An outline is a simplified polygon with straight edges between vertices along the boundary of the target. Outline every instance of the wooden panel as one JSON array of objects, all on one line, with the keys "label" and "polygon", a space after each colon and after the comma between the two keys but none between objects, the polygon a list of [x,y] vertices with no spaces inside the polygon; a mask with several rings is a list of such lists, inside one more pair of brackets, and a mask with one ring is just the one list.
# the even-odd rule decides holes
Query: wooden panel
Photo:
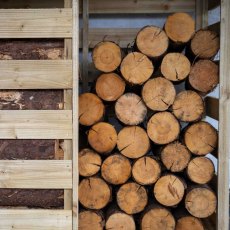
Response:
[{"label": "wooden panel", "polygon": [[57,89],[72,88],[72,61],[62,60],[5,60],[0,61],[0,89]]},{"label": "wooden panel", "polygon": [[221,0],[221,20],[220,57],[220,87],[219,122],[219,140],[218,173],[218,218],[217,216],[218,222],[217,230],[225,230],[229,229],[229,167],[230,139],[230,127],[229,123],[230,111],[230,83],[229,79],[230,59],[230,48],[229,44],[230,36],[230,0]]},{"label": "wooden panel", "polygon": [[17,110],[12,111],[6,110],[0,110],[0,139],[72,139],[72,111],[70,110]]},{"label": "wooden panel", "polygon": [[196,30],[207,27],[208,23],[208,0],[196,0]]},{"label": "wooden panel", "polygon": [[0,38],[59,38],[72,37],[72,14],[70,9],[0,9]]},{"label": "wooden panel", "polygon": [[53,189],[72,188],[72,161],[70,160],[24,160],[0,160],[0,188],[18,188],[41,189]]},{"label": "wooden panel", "polygon": [[218,120],[219,116],[219,100],[217,98],[207,97],[205,98],[206,110],[206,115],[217,120]]},{"label": "wooden panel", "polygon": [[0,212],[0,225],[2,230],[12,230],[10,229],[24,230],[28,229],[29,230],[63,230],[63,229],[67,230],[71,230],[72,228],[72,213],[71,211],[63,210],[31,210],[32,209],[24,210],[19,210],[1,209]]}]

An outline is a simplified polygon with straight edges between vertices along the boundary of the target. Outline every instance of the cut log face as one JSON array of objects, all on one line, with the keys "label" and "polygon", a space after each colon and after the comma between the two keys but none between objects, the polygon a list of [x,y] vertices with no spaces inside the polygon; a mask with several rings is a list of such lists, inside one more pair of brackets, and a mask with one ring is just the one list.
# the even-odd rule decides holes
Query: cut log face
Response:
[{"label": "cut log face", "polygon": [[211,160],[205,157],[197,157],[195,158],[189,162],[187,169],[187,172],[188,176],[191,180],[192,181],[199,184],[205,184],[207,183],[213,178],[215,170],[214,165]]},{"label": "cut log face", "polygon": [[118,211],[109,216],[109,217],[106,222],[105,229],[108,230],[112,229],[121,230],[135,230],[136,228],[134,220],[132,216],[122,212]]},{"label": "cut log face", "polygon": [[216,55],[219,50],[220,46],[220,40],[218,35],[216,32],[209,30],[201,30],[197,31],[191,41],[190,49],[194,55],[200,58],[209,59]]},{"label": "cut log face", "polygon": [[146,229],[155,230],[174,230],[175,228],[175,220],[173,216],[166,208],[162,207],[156,207],[151,209],[145,213],[141,221],[141,228],[142,230]]},{"label": "cut log face", "polygon": [[102,177],[108,182],[116,185],[125,183],[129,178],[131,175],[131,165],[129,160],[125,157],[120,154],[116,154],[110,156],[103,162],[101,170]]},{"label": "cut log face", "polygon": [[203,225],[200,219],[197,218],[192,216],[187,216],[183,217],[177,220],[177,222],[175,230],[191,230],[192,227],[192,230],[205,230]]},{"label": "cut log face", "polygon": [[79,174],[82,176],[86,177],[94,175],[98,172],[99,172],[102,162],[100,155],[98,154],[94,151],[90,149],[84,149],[79,152]]},{"label": "cut log face", "polygon": [[138,158],[146,154],[148,151],[150,147],[150,141],[147,134],[145,130],[138,126],[132,126],[128,127],[124,127],[119,133],[118,136],[117,147],[120,152],[125,156],[129,158],[134,158],[132,159]]},{"label": "cut log face", "polygon": [[198,188],[194,188],[186,195],[185,202],[185,206],[189,213],[194,216],[200,218],[205,218],[212,215],[215,211],[216,210],[217,200],[216,196],[213,191],[208,188],[202,187]]},{"label": "cut log face", "polygon": [[102,99],[106,101],[115,101],[124,93],[125,89],[125,84],[124,80],[115,73],[106,73],[108,74],[103,74],[97,79],[96,84],[96,91],[98,96]]},{"label": "cut log face", "polygon": [[182,199],[184,195],[185,188],[184,184],[180,178],[172,174],[167,174],[169,175],[162,176],[156,183],[153,190],[154,194],[155,197],[160,204],[167,206],[173,206],[178,204]]},{"label": "cut log face", "polygon": [[202,121],[201,121],[194,124],[187,128],[185,132],[184,139],[185,144],[187,147],[193,154],[198,155],[205,155],[215,150],[217,146],[218,138],[217,132],[209,123]]},{"label": "cut log face", "polygon": [[160,28],[155,26],[147,26],[143,28],[142,28],[137,35],[136,42],[137,47],[140,52],[152,58],[157,58],[161,56],[167,51],[169,43],[169,40],[167,36],[164,31]]},{"label": "cut log face", "polygon": [[115,105],[115,112],[118,119],[123,123],[127,125],[137,125],[143,122],[145,118],[147,113],[147,109],[141,98],[137,95],[133,93],[127,93],[123,95],[117,100],[117,101]]},{"label": "cut log face", "polygon": [[100,213],[88,210],[86,210],[79,213],[79,230],[103,230],[105,224],[102,215]]},{"label": "cut log face", "polygon": [[204,103],[202,98],[199,94],[195,92],[190,90],[186,90],[181,92],[177,95],[175,100],[172,106],[173,114],[180,120],[186,122],[193,122],[201,119],[203,115],[205,110]]},{"label": "cut log face", "polygon": [[160,176],[161,172],[161,168],[159,163],[154,159],[150,157],[146,156],[139,159],[134,163],[132,170],[132,175],[135,181],[140,184],[143,185],[149,185],[155,183]]},{"label": "cut log face", "polygon": [[119,208],[128,214],[133,214],[138,213],[144,210],[144,209],[147,204],[148,200],[148,196],[145,188],[142,186],[136,183],[131,182],[123,185],[122,185],[118,191],[117,196],[117,201]]},{"label": "cut log face", "polygon": [[92,57],[95,67],[99,70],[103,72],[111,72],[117,69],[119,66],[121,62],[122,56],[120,47],[113,42],[105,41],[97,44],[93,50]]},{"label": "cut log face", "polygon": [[103,103],[100,98],[96,95],[91,93],[84,93],[79,96],[79,123],[86,126],[90,126],[96,123],[101,120],[102,120],[104,114],[105,108]]},{"label": "cut log face", "polygon": [[185,13],[175,13],[167,17],[167,19],[165,25],[165,31],[167,35],[173,42],[178,43],[187,43],[191,38],[195,32],[195,22],[194,20],[189,14]]},{"label": "cut log face", "polygon": [[175,117],[169,112],[161,112],[154,114],[150,119],[147,125],[147,132],[149,137],[154,143],[159,144],[166,144],[172,142],[177,139],[180,132],[180,127],[179,123]]},{"label": "cut log face", "polygon": [[154,67],[152,63],[148,58],[147,56],[141,53],[137,52],[131,52],[133,53],[129,53],[123,60],[121,64],[120,68],[122,75],[126,81],[132,84],[142,85],[142,84],[150,78],[153,73],[154,69]]},{"label": "cut log face", "polygon": [[92,209],[101,209],[105,207],[109,202],[111,198],[111,189],[103,179],[96,177],[90,177],[82,180],[79,185],[79,200],[82,205],[87,208]]},{"label": "cut log face", "polygon": [[161,77],[156,77],[158,78],[151,79],[146,82],[142,90],[142,97],[146,105],[151,109],[157,111],[163,111],[168,109],[173,103],[175,99],[176,95],[176,91],[174,85],[169,81],[168,80]]},{"label": "cut log face", "polygon": [[192,88],[202,93],[206,94],[213,90],[217,85],[219,82],[219,73],[218,66],[213,62],[209,60],[198,60],[200,61],[196,62],[194,66],[192,66],[191,71],[188,78],[189,83]]},{"label": "cut log face", "polygon": [[187,166],[190,160],[191,155],[189,151],[186,147],[187,146],[182,145],[180,142],[176,141],[165,146],[161,152],[161,159],[165,167],[172,172],[180,172],[184,170]]},{"label": "cut log face", "polygon": [[186,56],[180,53],[169,53],[167,54],[166,54],[162,61],[161,66],[161,72],[165,78],[171,81],[175,82],[184,80],[189,74],[190,72],[191,66],[190,62]]},{"label": "cut log face", "polygon": [[89,129],[88,137],[88,141],[92,148],[96,150],[97,152],[102,154],[106,154],[112,151],[116,145],[117,141],[117,134],[115,129],[111,124],[103,122],[100,122],[91,127],[90,131]]}]

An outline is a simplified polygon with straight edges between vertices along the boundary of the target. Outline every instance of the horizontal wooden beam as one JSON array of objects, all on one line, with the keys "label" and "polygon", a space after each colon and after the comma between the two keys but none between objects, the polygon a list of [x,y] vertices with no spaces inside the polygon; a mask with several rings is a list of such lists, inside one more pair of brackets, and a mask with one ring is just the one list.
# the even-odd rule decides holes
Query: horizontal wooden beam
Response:
[{"label": "horizontal wooden beam", "polygon": [[218,120],[219,118],[219,100],[216,98],[211,97],[207,97],[205,98],[206,110],[206,115],[214,119]]},{"label": "horizontal wooden beam", "polygon": [[12,229],[23,230],[29,229],[32,230],[72,230],[72,210],[53,210],[27,209],[23,210],[19,209],[18,210],[12,209],[1,209],[0,212],[0,223],[1,229],[8,230]]},{"label": "horizontal wooden beam", "polygon": [[63,38],[67,38],[72,36],[72,9],[0,9],[0,38]]},{"label": "horizontal wooden beam", "polygon": [[72,110],[0,110],[0,139],[72,139]]},{"label": "horizontal wooden beam", "polygon": [[2,60],[0,63],[0,89],[65,89],[72,88],[72,61],[68,60]]},{"label": "horizontal wooden beam", "polygon": [[0,160],[0,188],[11,188],[34,189],[72,189],[72,161],[70,160],[10,160]]}]

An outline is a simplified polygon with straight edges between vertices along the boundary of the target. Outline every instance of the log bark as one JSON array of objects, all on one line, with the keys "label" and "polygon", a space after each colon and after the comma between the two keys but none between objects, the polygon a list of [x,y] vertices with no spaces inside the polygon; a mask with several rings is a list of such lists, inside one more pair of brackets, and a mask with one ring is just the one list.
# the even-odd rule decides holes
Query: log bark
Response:
[{"label": "log bark", "polygon": [[106,73],[108,74],[104,74],[100,75],[96,82],[96,92],[99,97],[105,101],[115,101],[124,93],[125,89],[125,83],[123,79],[118,75],[115,73]]},{"label": "log bark", "polygon": [[205,109],[204,102],[201,96],[197,93],[193,91],[189,90],[184,90],[186,91],[183,91],[178,94],[177,95],[173,104],[172,107],[173,114],[180,120],[186,122],[192,122],[197,121],[201,119],[204,113]]},{"label": "log bark", "polygon": [[138,158],[144,155],[149,151],[150,147],[150,141],[146,132],[144,129],[138,126],[127,126],[129,127],[125,127],[119,132],[118,136],[117,145],[118,150],[125,156],[133,159]]},{"label": "log bark", "polygon": [[141,158],[137,159],[133,165],[132,170],[132,175],[134,180],[138,183],[142,185],[149,185],[153,184],[157,181],[160,176],[161,172],[161,168],[159,162],[153,158],[149,156],[145,156]]},{"label": "log bark", "polygon": [[96,68],[101,71],[106,73],[111,72],[117,69],[119,66],[121,62],[122,56],[121,50],[119,46],[113,42],[108,41],[104,41],[99,43],[94,47],[92,55],[93,62]]},{"label": "log bark", "polygon": [[131,165],[129,160],[125,157],[120,154],[114,154],[105,159],[102,165],[101,172],[102,177],[109,183],[114,185],[123,184],[128,180],[131,175]]},{"label": "log bark", "polygon": [[167,145],[162,149],[161,154],[161,160],[165,167],[172,172],[180,172],[184,170],[187,166],[190,160],[191,156],[190,152],[189,151],[186,146],[177,141]]},{"label": "log bark", "polygon": [[182,217],[177,220],[176,226],[175,230],[191,230],[191,227],[194,230],[205,230],[205,229],[200,219],[197,218],[192,216],[184,216],[186,217]]},{"label": "log bark", "polygon": [[173,103],[175,99],[176,95],[176,91],[174,86],[171,82],[166,79],[161,77],[157,77],[149,80],[144,84],[142,91],[142,97],[147,107],[155,111],[164,111],[168,109]]},{"label": "log bark", "polygon": [[111,199],[111,189],[106,182],[102,179],[98,177],[90,177],[85,179],[84,179],[80,182],[79,187],[79,200],[82,205],[87,208],[92,209],[96,209],[96,210],[104,208],[110,201]]},{"label": "log bark", "polygon": [[123,95],[117,100],[117,101],[115,105],[115,112],[118,119],[123,123],[127,125],[137,125],[143,122],[145,118],[147,113],[147,109],[142,100],[139,96],[133,93],[127,93]]},{"label": "log bark", "polygon": [[218,140],[218,137],[217,132],[214,127],[210,124],[204,121],[200,121],[200,122],[195,123],[190,126],[185,130],[184,139],[185,144],[187,147],[193,154],[198,155],[205,155],[212,152],[216,149]]},{"label": "log bark", "polygon": [[131,52],[133,53],[129,53],[123,60],[120,67],[120,72],[121,70],[122,75],[127,82],[131,84],[141,85],[150,78],[153,73],[154,69],[154,67],[152,63],[148,58],[147,56],[139,52]]},{"label": "log bark", "polygon": [[160,28],[155,26],[146,26],[139,31],[136,38],[136,45],[139,51],[144,54],[151,58],[157,59],[158,58],[165,54],[168,48],[169,42],[169,40],[167,36],[164,31]]},{"label": "log bark", "polygon": [[178,138],[180,131],[180,127],[179,123],[175,117],[169,112],[158,112],[151,117],[147,125],[147,132],[149,137],[154,143],[159,144],[166,144],[176,140]]},{"label": "log bark", "polygon": [[148,201],[148,196],[145,187],[144,187],[133,182],[132,182],[124,184],[120,187],[117,193],[117,203],[121,210],[128,214],[135,214],[140,212],[144,210],[145,206],[146,206]]}]

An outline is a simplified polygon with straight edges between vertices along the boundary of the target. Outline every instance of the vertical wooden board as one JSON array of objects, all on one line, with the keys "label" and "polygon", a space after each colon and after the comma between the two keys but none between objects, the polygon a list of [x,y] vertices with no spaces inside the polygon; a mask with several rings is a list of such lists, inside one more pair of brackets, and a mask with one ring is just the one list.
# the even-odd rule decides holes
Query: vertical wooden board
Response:
[{"label": "vertical wooden board", "polygon": [[208,26],[208,0],[196,0],[196,30],[199,30],[200,29]]}]

